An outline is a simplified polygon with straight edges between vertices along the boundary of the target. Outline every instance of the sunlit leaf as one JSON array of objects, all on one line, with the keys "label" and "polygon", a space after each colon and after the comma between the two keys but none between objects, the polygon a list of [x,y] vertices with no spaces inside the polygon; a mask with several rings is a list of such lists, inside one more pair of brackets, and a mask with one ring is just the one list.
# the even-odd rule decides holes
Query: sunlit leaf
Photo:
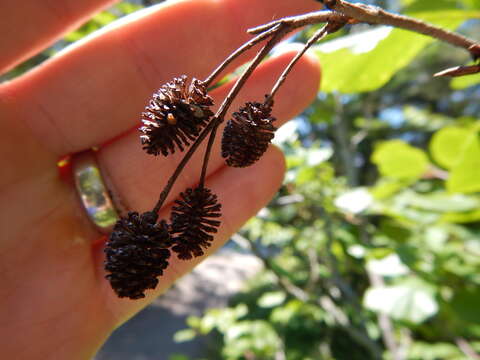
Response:
[{"label": "sunlit leaf", "polygon": [[437,313],[438,308],[437,302],[429,289],[420,282],[412,282],[402,285],[390,286],[379,288],[371,288],[366,292],[364,300],[364,305],[371,310],[378,312],[382,312],[388,315],[394,319],[409,321],[415,323],[420,323]]},{"label": "sunlit leaf", "polygon": [[465,223],[476,222],[480,220],[480,209],[476,210],[467,212],[452,212],[443,214],[440,220],[444,222],[459,223]]},{"label": "sunlit leaf", "polygon": [[452,89],[457,90],[468,88],[468,87],[480,84],[480,73],[476,73],[478,74],[469,75],[465,76],[457,77],[451,80],[450,85]]},{"label": "sunlit leaf", "polygon": [[480,143],[479,134],[476,132],[471,132],[469,136],[464,139],[465,145],[458,161],[452,168],[446,184],[448,191],[453,192],[470,193],[480,191]]},{"label": "sunlit leaf", "polygon": [[258,305],[265,308],[274,307],[279,305],[284,302],[286,298],[286,294],[285,293],[280,291],[275,291],[277,292],[269,292],[262,295],[258,300]]},{"label": "sunlit leaf", "polygon": [[418,342],[418,341],[409,346],[408,353],[408,359],[415,360],[437,360],[441,359],[458,360],[467,360],[467,359],[462,352],[456,345],[449,343],[434,343]]},{"label": "sunlit leaf", "polygon": [[[322,91],[328,92],[337,91],[344,93],[354,93],[370,91],[380,88],[388,82],[394,74],[411,62],[427,44],[433,42],[433,38],[397,28],[388,33],[389,29],[384,27],[366,31],[360,37],[357,33],[351,37],[344,37],[316,47],[316,52],[324,70],[322,80]],[[417,12],[408,14],[414,17],[437,25],[446,29],[454,29],[467,19],[480,17],[480,12],[473,11],[445,10],[443,11]]]},{"label": "sunlit leaf", "polygon": [[408,267],[403,264],[397,254],[391,254],[379,260],[375,259],[369,260],[367,263],[367,269],[372,272],[379,275],[384,276],[391,276],[389,277],[405,275],[409,273]]},{"label": "sunlit leaf", "polygon": [[458,162],[461,155],[466,144],[465,140],[470,136],[472,130],[465,127],[453,126],[448,126],[436,132],[433,136],[429,146],[432,157],[439,165],[448,169],[452,167]]},{"label": "sunlit leaf", "polygon": [[185,329],[176,332],[173,338],[176,343],[179,343],[189,341],[196,337],[196,332],[192,329]]},{"label": "sunlit leaf", "polygon": [[335,205],[340,209],[344,211],[349,213],[356,214],[361,212],[367,209],[373,202],[373,198],[369,191],[364,188],[358,188],[351,191],[342,194],[335,199]]},{"label": "sunlit leaf", "polygon": [[418,178],[424,174],[427,170],[429,165],[428,158],[424,152],[400,140],[391,140],[379,144],[376,148],[372,156],[372,160],[378,167],[381,174],[388,177],[399,179],[407,179]]},{"label": "sunlit leaf", "polygon": [[436,212],[451,212],[470,211],[480,207],[480,203],[478,199],[460,194],[449,194],[445,192],[436,192],[428,194],[420,194],[413,192],[409,192],[409,205],[416,208]]}]

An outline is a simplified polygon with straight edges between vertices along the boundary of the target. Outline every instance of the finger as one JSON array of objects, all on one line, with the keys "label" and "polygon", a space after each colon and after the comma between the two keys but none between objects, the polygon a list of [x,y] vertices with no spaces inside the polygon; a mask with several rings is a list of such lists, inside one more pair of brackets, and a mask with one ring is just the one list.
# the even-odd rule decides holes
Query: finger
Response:
[{"label": "finger", "polygon": [[49,45],[61,35],[82,23],[93,13],[114,2],[116,0],[84,0],[80,1],[72,0],[22,0],[21,2],[4,0],[0,4],[0,13],[3,19],[0,23],[0,31],[2,38],[0,45],[0,73],[5,72]]},{"label": "finger", "polygon": [[[209,188],[217,195],[222,207],[221,225],[212,245],[206,251],[205,256],[188,261],[179,260],[175,255],[171,257],[169,266],[160,280],[159,286],[153,291],[147,291],[145,299],[140,301],[131,301],[117,298],[107,281],[103,279],[105,292],[107,296],[109,307],[111,311],[113,324],[117,326],[124,322],[135,313],[152,301],[154,297],[162,293],[180,277],[187,273],[208,255],[216,251],[236,231],[251,217],[255,215],[273,196],[281,185],[285,167],[283,155],[277,148],[271,147],[260,161],[247,169],[239,169],[224,167],[207,179]],[[169,218],[169,211],[165,211],[160,214],[164,218]]]},{"label": "finger", "polygon": [[[176,153],[172,156],[167,158],[160,158],[147,155],[141,148],[137,131],[133,131],[109,144],[99,151],[98,158],[104,175],[111,185],[114,194],[119,194],[115,201],[121,204],[124,209],[145,211],[150,210],[155,204],[160,190],[174,170],[184,153]],[[320,82],[320,73],[318,61],[314,56],[306,56],[301,59],[277,94],[273,110],[273,114],[277,119],[274,126],[279,126],[299,113],[310,103],[315,96]],[[265,94],[269,92],[275,80],[295,54],[295,52],[288,52],[271,59],[260,66],[232,105],[231,110],[234,111],[248,101],[262,101]],[[204,147],[200,147],[187,166],[187,170],[182,173],[172,190],[170,200],[187,187],[195,184],[198,180],[201,169]],[[221,128],[212,151],[212,155],[209,165],[209,171],[214,172],[223,165],[224,161],[220,155],[220,148]],[[232,86],[233,82],[215,90],[212,95],[219,104]]]},{"label": "finger", "polygon": [[[79,151],[103,143],[138,125],[139,114],[154,90],[175,76],[186,74],[202,79],[230,53],[250,37],[244,31],[249,27],[283,16],[312,10],[318,6],[312,0],[265,0],[261,2],[254,0],[193,0],[166,3],[157,10],[131,20],[126,20],[112,29],[64,52],[36,70],[0,89],[15,99],[16,118],[23,119],[37,136],[58,155]],[[28,104],[27,108],[17,104]]]}]

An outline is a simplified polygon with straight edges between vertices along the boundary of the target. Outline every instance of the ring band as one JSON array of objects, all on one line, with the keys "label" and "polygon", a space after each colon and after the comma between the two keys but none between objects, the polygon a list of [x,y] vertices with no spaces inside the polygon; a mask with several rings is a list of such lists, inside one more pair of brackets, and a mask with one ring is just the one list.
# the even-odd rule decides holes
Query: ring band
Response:
[{"label": "ring band", "polygon": [[119,218],[118,212],[115,207],[110,193],[103,179],[93,151],[89,150],[76,154],[73,159],[72,166],[73,175],[75,180],[75,186],[82,204],[90,220],[100,232],[107,234],[111,232],[115,223]]}]

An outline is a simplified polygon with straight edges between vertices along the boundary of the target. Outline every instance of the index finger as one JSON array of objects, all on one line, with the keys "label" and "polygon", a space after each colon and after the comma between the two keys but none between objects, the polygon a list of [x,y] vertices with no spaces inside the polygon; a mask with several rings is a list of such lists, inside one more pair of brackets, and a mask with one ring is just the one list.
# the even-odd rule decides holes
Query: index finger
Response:
[{"label": "index finger", "polygon": [[[61,156],[66,153],[77,152],[106,142],[138,125],[138,117],[153,91],[162,84],[181,74],[204,78],[231,52],[250,37],[244,30],[250,27],[281,17],[315,9],[319,5],[311,0],[185,0],[167,2],[158,7],[127,20],[52,59],[46,64],[0,89],[10,93],[11,105],[17,112],[11,116],[24,120],[43,143],[55,153]],[[30,107],[21,106],[28,103]]]},{"label": "index finger", "polygon": [[2,37],[0,43],[0,73],[5,72],[17,64],[49,45],[62,34],[87,20],[89,15],[118,0],[84,0],[80,1],[74,0],[30,0],[14,1],[2,0],[0,4],[1,19],[0,24],[0,33]]}]

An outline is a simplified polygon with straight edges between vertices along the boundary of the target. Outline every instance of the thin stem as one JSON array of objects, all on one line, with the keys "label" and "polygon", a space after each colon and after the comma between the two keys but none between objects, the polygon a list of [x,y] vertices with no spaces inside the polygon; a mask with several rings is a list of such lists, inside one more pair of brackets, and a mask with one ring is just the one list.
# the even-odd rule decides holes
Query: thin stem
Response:
[{"label": "thin stem", "polygon": [[308,25],[319,23],[335,22],[336,23],[342,22],[346,22],[350,19],[348,17],[338,12],[330,11],[326,11],[322,10],[305,14],[282,18],[263,25],[248,29],[247,32],[251,34],[258,34],[267,31],[272,28],[281,24],[286,25],[292,29],[294,29]]},{"label": "thin stem", "polygon": [[337,0],[330,6],[332,10],[338,11],[347,16],[359,21],[371,24],[379,24],[388,25],[409,30],[433,37],[459,47],[462,47],[471,52],[471,47],[476,45],[476,42],[461,35],[438,27],[416,19],[407,16],[395,14],[388,12],[379,7],[369,5],[357,4],[353,4],[347,1],[341,0]]},{"label": "thin stem", "polygon": [[280,24],[274,27],[274,34],[264,47],[260,50],[254,59],[248,67],[240,77],[232,88],[217,112],[216,117],[217,119],[222,120],[236,96],[254,70],[260,63],[263,59],[277,43],[281,38],[285,34],[291,31],[290,27]]},{"label": "thin stem", "polygon": [[274,96],[286,79],[288,75],[294,66],[298,61],[311,46],[313,44],[318,41],[324,37],[328,34],[329,24],[326,24],[313,35],[304,46],[301,51],[297,53],[295,57],[293,58],[280,76],[275,84],[272,89],[270,93],[265,100],[265,103],[269,103],[273,101]]},{"label": "thin stem", "polygon": [[474,57],[480,57],[480,45],[475,41],[458,34],[407,16],[390,13],[378,7],[374,6],[359,4],[354,4],[341,0],[330,1],[328,5],[333,11],[318,11],[306,14],[284,18],[248,30],[248,32],[254,34],[263,32],[279,24],[283,24],[288,25],[292,29],[318,23],[336,21],[346,21],[349,23],[362,22],[370,24],[385,25],[401,28],[426,35],[465,49],[471,53]]},{"label": "thin stem", "polygon": [[472,75],[478,73],[480,73],[480,65],[473,65],[471,66],[460,66],[446,69],[442,71],[438,72],[433,75],[435,77],[439,77],[448,76],[455,77],[468,75]]},{"label": "thin stem", "polygon": [[173,174],[172,174],[164,188],[160,194],[159,199],[156,204],[152,211],[153,212],[157,213],[163,205],[169,193],[181,172],[184,168],[194,153],[202,142],[206,136],[215,126],[217,118],[213,118],[211,121],[191,146],[178,165]]},{"label": "thin stem", "polygon": [[216,135],[219,123],[213,129],[210,134],[209,140],[207,146],[203,162],[199,185],[200,188],[203,188],[204,186],[208,164],[212,148]]},{"label": "thin stem", "polygon": [[235,59],[243,53],[248,50],[252,47],[265,39],[275,33],[278,29],[278,27],[273,27],[261,33],[246,43],[236,50],[225,59],[203,82],[207,88],[208,88],[219,74]]},{"label": "thin stem", "polygon": [[[381,335],[386,347],[390,353],[393,360],[405,360],[405,355],[399,345],[395,336],[394,327],[388,315],[384,312],[380,311],[378,315],[378,324],[381,331]],[[371,271],[367,271],[368,277],[373,288],[385,288],[385,282],[381,276]]]},{"label": "thin stem", "polygon": [[457,338],[456,337],[455,342],[462,352],[471,359],[474,360],[480,360],[480,356],[465,339],[461,338]]}]

